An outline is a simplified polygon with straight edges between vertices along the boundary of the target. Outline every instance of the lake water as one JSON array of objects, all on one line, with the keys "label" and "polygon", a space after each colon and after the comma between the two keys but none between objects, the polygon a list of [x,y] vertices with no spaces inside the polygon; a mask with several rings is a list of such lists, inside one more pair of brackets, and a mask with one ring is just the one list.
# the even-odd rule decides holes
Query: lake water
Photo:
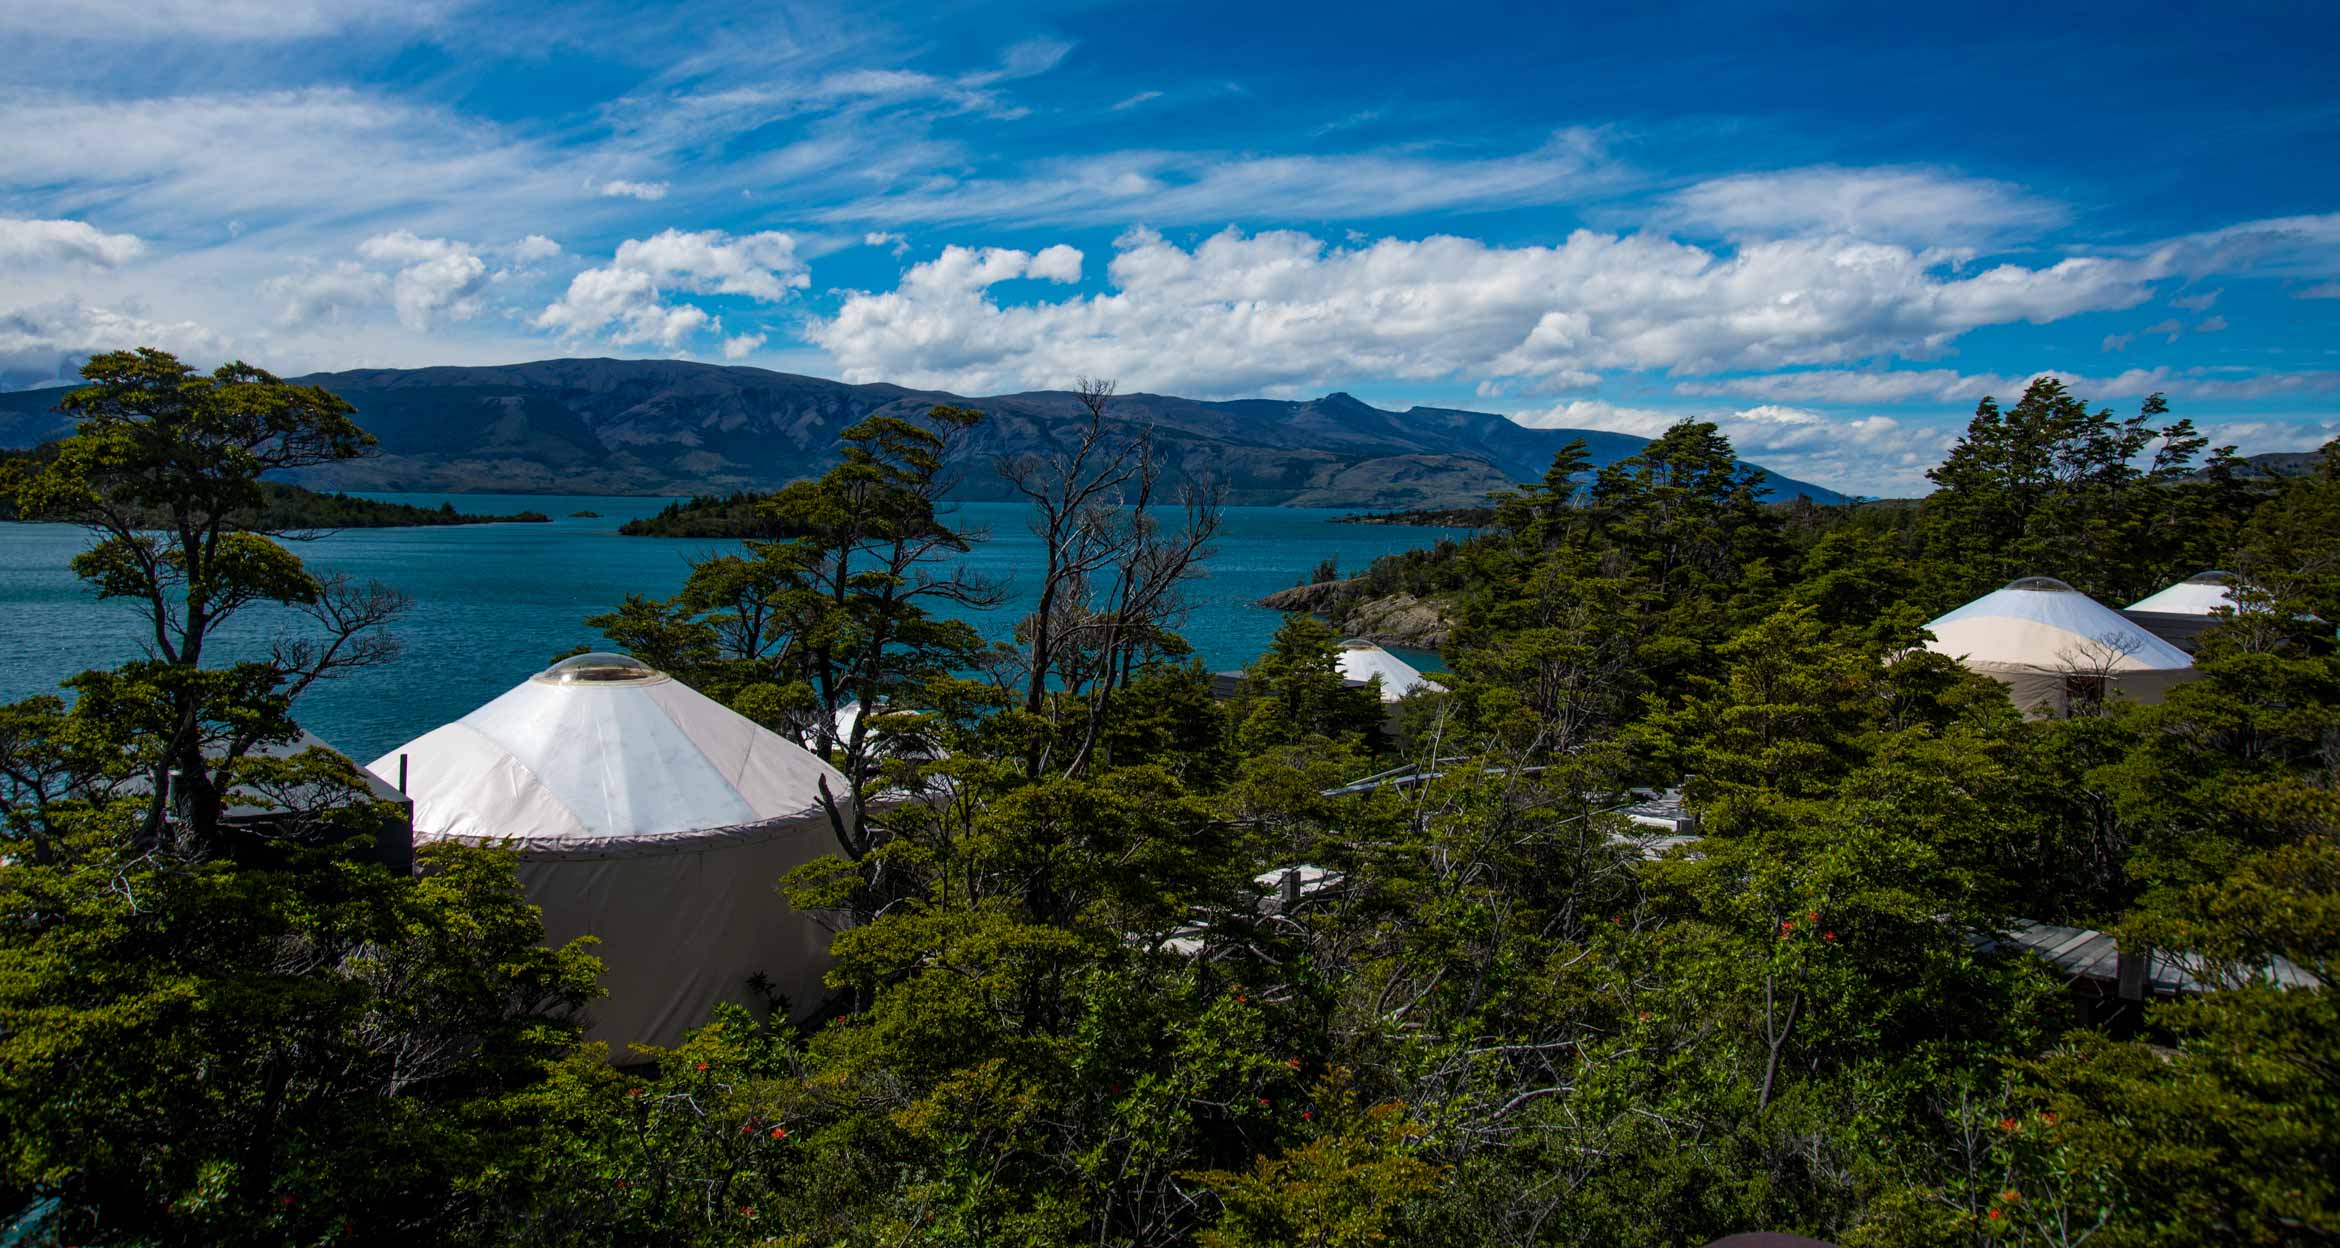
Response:
[{"label": "lake water", "polygon": [[[552,523],[348,530],[297,547],[312,569],[383,581],[411,596],[413,606],[394,628],[405,648],[396,663],[312,688],[295,710],[304,725],[362,762],[469,711],[544,667],[553,653],[602,640],[582,620],[617,604],[629,591],[664,597],[680,588],[692,557],[730,545],[713,541],[620,537],[615,530],[625,520],[653,513],[669,501],[663,498],[372,494],[376,498],[492,514],[534,510],[555,516]],[[1332,523],[1336,510],[1230,507],[1206,577],[1189,588],[1193,610],[1179,631],[1214,671],[1244,666],[1264,649],[1281,616],[1250,604],[1266,593],[1300,582],[1328,555],[1346,574],[1379,556],[1463,535],[1457,529]],[[51,691],[71,674],[139,657],[138,623],[128,604],[97,601],[66,565],[89,541],[84,531],[68,526],[0,523],[0,701]],[[991,534],[964,561],[971,570],[1005,579],[1013,592],[1007,605],[971,617],[989,638],[1005,638],[1034,595],[1039,542],[1028,532],[1025,508],[1003,502],[961,504],[956,522]],[[253,611],[238,619],[223,643],[229,651],[259,649],[280,622]],[[1401,651],[1420,667],[1435,658]]]}]

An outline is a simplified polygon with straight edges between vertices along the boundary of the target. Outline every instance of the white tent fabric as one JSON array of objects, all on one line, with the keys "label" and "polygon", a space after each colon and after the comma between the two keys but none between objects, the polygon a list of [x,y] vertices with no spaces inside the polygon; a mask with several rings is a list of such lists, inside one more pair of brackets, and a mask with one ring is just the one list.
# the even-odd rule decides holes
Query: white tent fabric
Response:
[{"label": "white tent fabric", "polygon": [[1348,640],[1341,643],[1337,657],[1338,672],[1346,679],[1364,681],[1378,675],[1381,679],[1381,700],[1386,703],[1396,702],[1418,689],[1443,693],[1443,687],[1428,679],[1418,670],[1380,646],[1362,640]]},{"label": "white tent fabric", "polygon": [[2238,610],[2241,606],[2231,598],[2237,579],[2233,574],[2220,571],[2204,571],[2170,586],[2131,605],[2127,610],[2148,613],[2209,616],[2222,609]]},{"label": "white tent fabric", "polygon": [[847,792],[840,773],[808,752],[681,684],[623,656],[587,655],[555,665],[462,718],[396,748],[370,765],[378,774],[395,775],[405,755],[417,843],[443,838],[513,846],[524,891],[542,911],[550,945],[588,934],[598,938],[608,996],[593,1007],[590,1038],[607,1041],[620,1059],[629,1043],[673,1045],[721,1000],[750,1003],[747,979],[761,971],[801,1011],[817,1006],[828,961],[828,930],[790,908],[775,890],[779,877],[836,845],[817,792],[824,778],[833,795]]},{"label": "white tent fabric", "polygon": [[2101,693],[2147,703],[2158,702],[2170,688],[2197,675],[2187,654],[2056,579],[2026,577],[1926,623],[1933,636],[1925,648],[1958,659],[1964,666],[2007,684],[2016,706],[2029,714],[2069,711],[2073,697],[2101,684]]}]

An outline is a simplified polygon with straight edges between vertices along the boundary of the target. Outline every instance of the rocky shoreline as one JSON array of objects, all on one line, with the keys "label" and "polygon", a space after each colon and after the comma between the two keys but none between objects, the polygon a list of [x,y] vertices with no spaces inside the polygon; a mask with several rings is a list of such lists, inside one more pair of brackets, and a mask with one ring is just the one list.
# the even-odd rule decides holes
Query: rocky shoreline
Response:
[{"label": "rocky shoreline", "polygon": [[1376,597],[1364,597],[1354,578],[1297,586],[1264,596],[1257,605],[1279,611],[1304,611],[1323,617],[1345,635],[1384,645],[1436,651],[1445,647],[1454,625],[1443,603],[1402,592]]}]

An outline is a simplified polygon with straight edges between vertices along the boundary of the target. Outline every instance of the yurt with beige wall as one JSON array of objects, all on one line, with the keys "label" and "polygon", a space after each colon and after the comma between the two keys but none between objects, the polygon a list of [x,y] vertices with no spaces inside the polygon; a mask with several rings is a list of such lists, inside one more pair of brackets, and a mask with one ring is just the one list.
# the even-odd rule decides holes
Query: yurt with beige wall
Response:
[{"label": "yurt with beige wall", "polygon": [[2027,576],[1930,621],[1924,626],[1932,635],[1925,648],[1958,659],[1965,667],[2006,684],[2014,704],[2028,715],[2068,713],[2075,705],[2115,698],[2156,704],[2171,688],[2196,676],[2190,658],[2181,650],[2058,579]]},{"label": "yurt with beige wall", "polygon": [[837,847],[819,789],[842,796],[848,789],[838,771],[806,750],[628,656],[590,653],[560,662],[469,714],[398,747],[370,765],[379,776],[405,774],[417,843],[450,840],[513,846],[522,888],[543,913],[548,943],[556,946],[583,934],[598,937],[606,997],[591,1007],[589,1038],[608,1042],[619,1061],[631,1042],[673,1046],[723,1000],[755,1005],[749,978],[764,974],[801,1014],[820,1004],[831,932],[814,918],[791,910],[776,888],[784,873]]}]

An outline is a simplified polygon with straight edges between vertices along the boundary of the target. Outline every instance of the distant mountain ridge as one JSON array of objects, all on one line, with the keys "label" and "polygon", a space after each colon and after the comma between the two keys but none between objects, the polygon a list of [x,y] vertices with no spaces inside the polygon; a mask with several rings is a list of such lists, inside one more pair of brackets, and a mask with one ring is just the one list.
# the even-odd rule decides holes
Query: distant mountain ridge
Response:
[{"label": "distant mountain ridge", "polygon": [[[686,494],[769,488],[818,473],[836,461],[837,433],[872,412],[915,415],[940,402],[970,407],[988,415],[966,443],[957,495],[972,499],[1004,497],[1005,486],[988,467],[995,458],[1063,445],[1082,414],[1075,395],[1057,390],[974,398],[879,383],[858,385],[749,367],[660,360],[559,359],[512,365],[350,370],[295,378],[335,390],[358,408],[358,419],[380,442],[379,456],[303,474],[307,486],[338,489],[524,493]],[[1495,414],[1422,407],[1392,413],[1338,392],[1318,399],[1202,401],[1152,394],[1119,395],[1110,412],[1120,422],[1149,423],[1170,474],[1223,481],[1234,504],[1385,508],[1462,506],[1478,503],[1490,491],[1540,477],[1559,446],[1581,436],[1598,465],[1636,454],[1648,439],[1600,430],[1530,429]],[[62,390],[0,393],[0,446],[30,446],[69,431],[52,409]],[[1766,473],[1772,500],[1843,501],[1837,492]]]}]

